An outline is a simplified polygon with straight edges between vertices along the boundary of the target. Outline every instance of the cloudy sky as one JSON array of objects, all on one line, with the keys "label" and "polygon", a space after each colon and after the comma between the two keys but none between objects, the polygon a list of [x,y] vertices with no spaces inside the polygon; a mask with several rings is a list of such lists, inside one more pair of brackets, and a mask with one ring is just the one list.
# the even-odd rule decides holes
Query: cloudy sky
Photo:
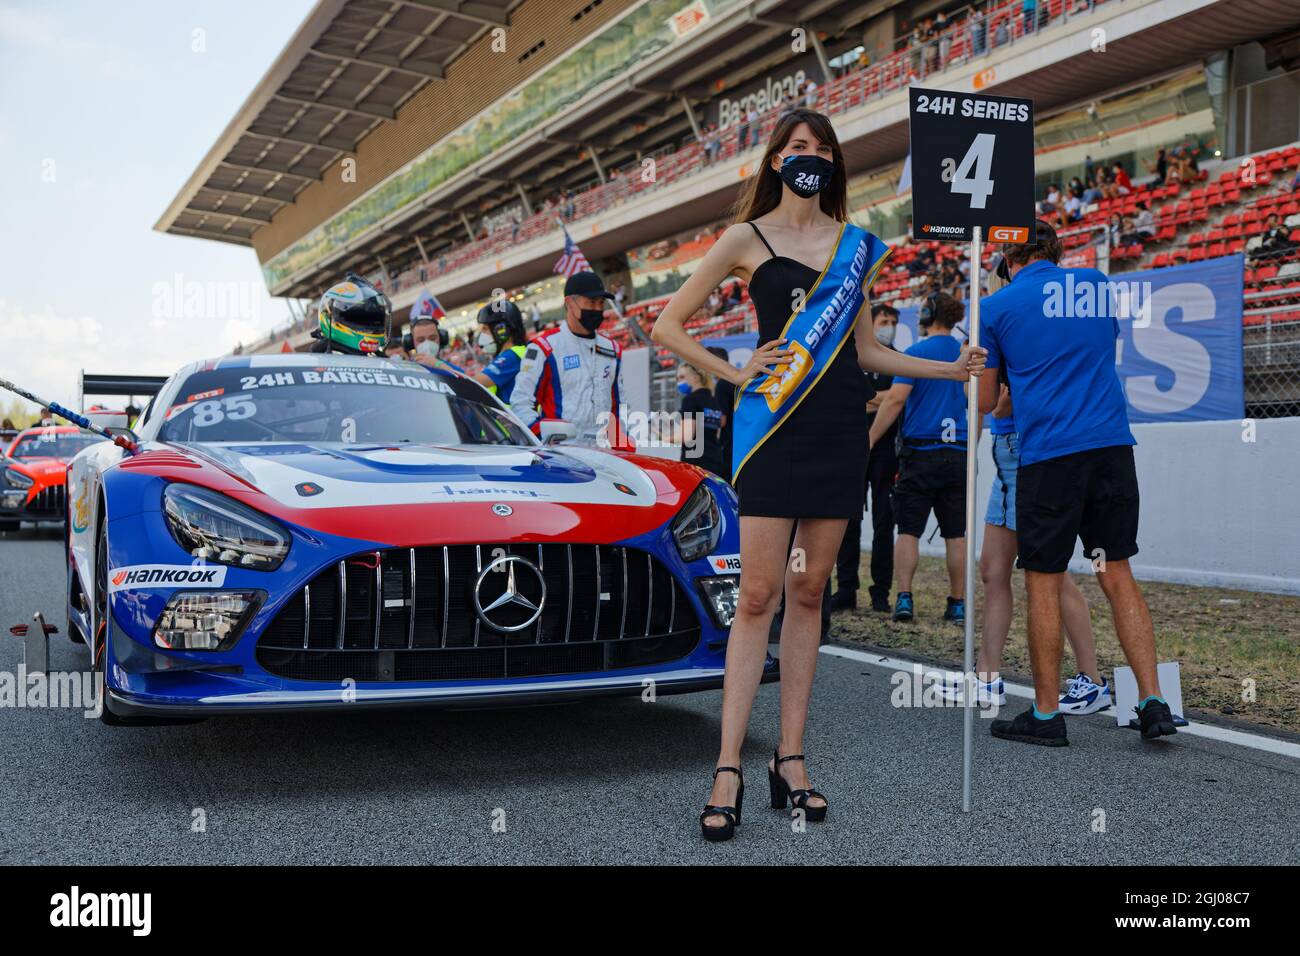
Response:
[{"label": "cloudy sky", "polygon": [[[168,374],[189,360],[223,353],[288,320],[287,305],[268,296],[251,248],[157,233],[151,228],[312,6],[311,0],[162,0],[30,2],[0,0],[0,375],[55,401],[74,402],[79,372]],[[176,302],[169,291],[179,284],[203,289],[206,295]],[[195,53],[196,36],[206,49]]]}]

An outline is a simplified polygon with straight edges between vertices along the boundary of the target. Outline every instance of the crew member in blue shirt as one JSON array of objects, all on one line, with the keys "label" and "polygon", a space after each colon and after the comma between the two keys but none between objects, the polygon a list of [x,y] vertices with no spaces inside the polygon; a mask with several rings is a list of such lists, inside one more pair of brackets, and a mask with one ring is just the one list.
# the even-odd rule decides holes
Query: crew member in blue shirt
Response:
[{"label": "crew member in blue shirt", "polygon": [[[943,619],[964,624],[966,431],[967,406],[964,382],[895,376],[891,387],[882,400],[869,433],[873,449],[902,413],[899,432],[898,473],[892,496],[893,511],[898,533],[894,553],[899,588],[893,615],[895,621],[911,621],[914,615],[912,581],[919,557],[919,541],[933,510],[945,545],[950,591]],[[924,337],[909,348],[905,354],[946,362],[955,361],[962,345],[951,333],[964,316],[964,305],[946,293],[934,293],[925,300],[918,315],[918,324]]]},{"label": "crew member in blue shirt", "polygon": [[492,361],[474,376],[475,380],[496,394],[503,403],[510,404],[514,386],[527,345],[527,336],[522,314],[513,302],[503,298],[491,302],[478,311],[480,330],[478,344],[482,350],[494,356]]},{"label": "crew member in blue shirt", "polygon": [[[1061,269],[1062,245],[1051,226],[1039,220],[1033,241],[1005,246],[1003,271],[1010,284],[984,302],[982,345],[988,348],[988,369],[1006,368],[1020,442],[1016,518],[1019,565],[1024,569],[1029,608],[1028,639],[1035,689],[1035,705],[1012,720],[993,720],[991,734],[1002,739],[1053,746],[1067,744],[1065,721],[1057,707],[1062,643],[1060,583],[1079,538],[1112,610],[1119,639],[1139,687],[1138,719],[1144,740],[1176,733],[1172,715],[1158,684],[1154,635],[1150,613],[1128,562],[1137,548],[1139,495],[1125,395],[1114,364],[1119,326],[1106,275],[1094,269]],[[978,390],[980,411],[991,412],[998,402],[998,374],[983,376]]]}]

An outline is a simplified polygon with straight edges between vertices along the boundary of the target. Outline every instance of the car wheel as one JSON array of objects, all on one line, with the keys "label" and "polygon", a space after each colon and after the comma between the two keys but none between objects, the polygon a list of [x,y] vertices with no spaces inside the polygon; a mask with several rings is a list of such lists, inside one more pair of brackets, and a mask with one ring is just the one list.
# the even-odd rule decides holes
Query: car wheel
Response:
[{"label": "car wheel", "polygon": [[103,526],[103,516],[97,539],[94,595],[95,613],[94,635],[90,643],[92,673],[97,690],[101,695],[100,720],[105,726],[124,727],[163,726],[190,724],[201,722],[203,718],[177,718],[142,716],[123,717],[115,714],[109,709],[106,676],[106,664],[111,636],[111,616],[108,598],[108,557],[107,536]]},{"label": "car wheel", "polygon": [[94,602],[95,613],[93,627],[94,633],[89,646],[91,658],[91,670],[97,691],[100,695],[100,721],[107,726],[122,726],[125,722],[110,711],[107,702],[106,663],[108,648],[110,614],[108,597],[107,562],[108,553],[106,532],[102,526],[103,520],[101,515],[101,526],[97,534],[95,569]]}]

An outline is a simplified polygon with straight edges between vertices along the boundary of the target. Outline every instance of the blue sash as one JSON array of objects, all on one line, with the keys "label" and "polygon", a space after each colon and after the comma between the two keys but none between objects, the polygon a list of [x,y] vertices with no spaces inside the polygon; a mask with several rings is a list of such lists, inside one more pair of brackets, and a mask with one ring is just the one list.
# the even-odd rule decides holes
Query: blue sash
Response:
[{"label": "blue sash", "polygon": [[806,297],[802,309],[791,314],[781,334],[794,354],[780,377],[758,375],[748,380],[738,389],[733,424],[732,482],[755,452],[810,393],[854,331],[855,324],[869,288],[892,250],[878,238],[853,224],[844,223],[829,262]]}]

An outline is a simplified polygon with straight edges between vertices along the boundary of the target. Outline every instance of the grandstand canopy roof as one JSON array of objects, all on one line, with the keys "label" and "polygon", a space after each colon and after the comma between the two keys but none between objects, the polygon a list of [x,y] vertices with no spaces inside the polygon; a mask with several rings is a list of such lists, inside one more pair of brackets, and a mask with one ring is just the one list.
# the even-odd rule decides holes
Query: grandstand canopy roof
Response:
[{"label": "grandstand canopy roof", "polygon": [[426,83],[443,75],[446,67],[487,29],[509,25],[510,12],[522,0],[320,0],[164,213],[155,229],[251,246],[251,234],[341,157],[353,153],[358,142],[379,124],[395,121],[397,108]]}]

